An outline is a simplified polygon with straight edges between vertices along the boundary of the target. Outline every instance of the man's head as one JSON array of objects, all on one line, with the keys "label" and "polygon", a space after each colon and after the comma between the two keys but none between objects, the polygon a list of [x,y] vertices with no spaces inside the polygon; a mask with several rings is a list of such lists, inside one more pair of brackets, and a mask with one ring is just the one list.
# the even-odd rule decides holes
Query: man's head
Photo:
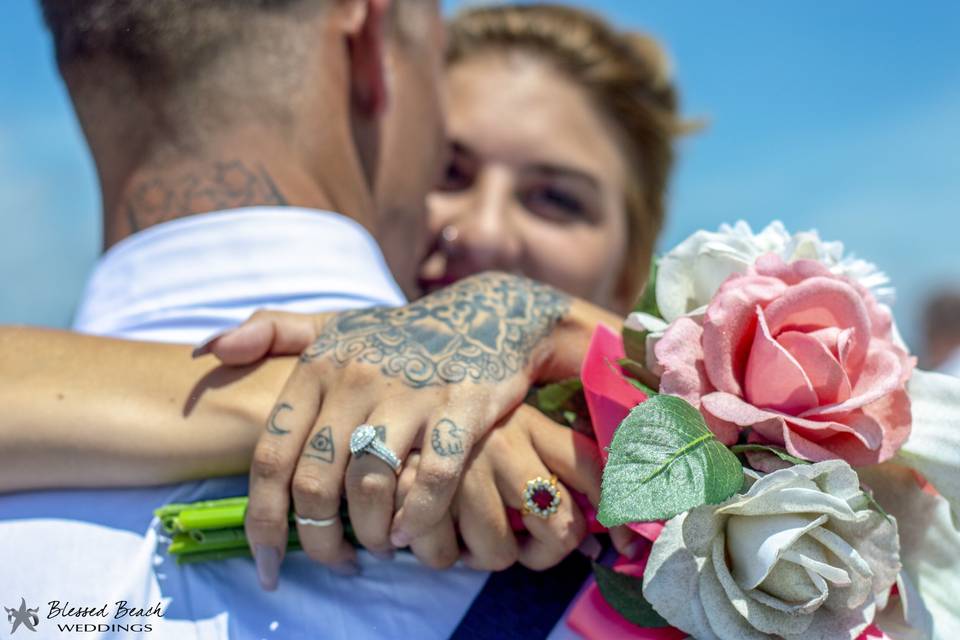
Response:
[{"label": "man's head", "polygon": [[[65,79],[99,171],[107,220],[123,207],[132,182],[143,172],[173,172],[199,163],[243,159],[265,166],[288,204],[332,207],[384,232],[420,226],[423,200],[441,160],[433,150],[441,146],[438,76],[442,58],[442,29],[436,0],[40,0],[55,43],[58,64]],[[375,184],[378,202],[391,202],[390,212],[409,217],[402,226],[378,219],[371,211]],[[172,211],[170,218],[202,211]],[[388,237],[385,249],[396,256]]]}]

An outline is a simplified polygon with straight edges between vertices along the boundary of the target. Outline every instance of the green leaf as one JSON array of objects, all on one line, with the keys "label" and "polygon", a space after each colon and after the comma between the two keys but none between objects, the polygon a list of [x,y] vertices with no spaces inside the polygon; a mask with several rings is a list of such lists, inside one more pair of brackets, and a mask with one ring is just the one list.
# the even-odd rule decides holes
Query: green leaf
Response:
[{"label": "green leaf", "polygon": [[806,460],[790,455],[782,448],[756,444],[742,444],[729,447],[733,453],[756,452],[766,452],[775,455],[782,460],[796,465],[801,464],[811,464]]},{"label": "green leaf", "polygon": [[593,567],[597,585],[604,599],[621,615],[630,622],[641,627],[670,627],[669,623],[657,613],[643,595],[642,590],[642,579],[632,576],[620,573],[603,565],[594,563]]},{"label": "green leaf", "polygon": [[625,352],[631,361],[642,362],[646,360],[646,338],[649,332],[645,331],[637,331],[624,326],[621,333],[623,343]]},{"label": "green leaf", "polygon": [[639,312],[647,313],[656,317],[662,318],[656,299],[656,279],[658,268],[658,260],[655,256],[651,262],[648,278],[641,295],[633,310]]},{"label": "green leaf", "polygon": [[537,406],[542,412],[548,412],[561,411],[565,409],[568,402],[574,398],[574,396],[582,390],[582,383],[579,378],[572,378],[559,382],[550,384],[538,389],[536,398]]},{"label": "green leaf", "polygon": [[611,527],[630,522],[664,520],[703,504],[717,504],[739,491],[743,482],[743,468],[738,458],[711,433],[698,411],[682,398],[666,395],[656,395],[634,408],[617,429],[609,449],[609,457],[603,473],[598,519],[604,526]]},{"label": "green leaf", "polygon": [[[625,372],[634,375],[649,375],[641,364],[629,358],[622,358],[616,362]],[[636,388],[640,390],[650,397],[658,394],[658,392],[634,377],[630,376],[624,376],[626,380]]]}]

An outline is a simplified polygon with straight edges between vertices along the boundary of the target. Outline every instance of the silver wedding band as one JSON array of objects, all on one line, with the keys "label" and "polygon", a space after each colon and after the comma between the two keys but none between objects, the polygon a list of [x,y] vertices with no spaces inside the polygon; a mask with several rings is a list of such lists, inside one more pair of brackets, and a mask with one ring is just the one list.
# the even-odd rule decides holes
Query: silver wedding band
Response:
[{"label": "silver wedding band", "polygon": [[340,519],[339,515],[327,518],[317,520],[309,518],[302,517],[298,514],[294,514],[296,523],[299,525],[304,526],[327,527],[337,523]]},{"label": "silver wedding band", "polygon": [[355,457],[370,454],[385,462],[396,474],[400,473],[402,464],[400,458],[378,438],[376,428],[369,424],[360,424],[353,432],[350,439],[350,452]]}]

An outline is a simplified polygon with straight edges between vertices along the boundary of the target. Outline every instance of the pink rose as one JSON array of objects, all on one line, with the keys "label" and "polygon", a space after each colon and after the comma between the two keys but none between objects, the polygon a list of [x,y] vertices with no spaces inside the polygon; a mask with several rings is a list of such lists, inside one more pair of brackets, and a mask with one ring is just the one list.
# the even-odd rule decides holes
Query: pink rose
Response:
[{"label": "pink rose", "polygon": [[774,254],[760,257],[747,273],[728,278],[709,303],[702,326],[686,316],[672,323],[654,350],[662,369],[661,392],[683,397],[700,409],[712,431],[727,445],[736,442],[741,427],[752,427],[751,440],[783,445],[792,454],[813,461],[840,458],[855,466],[888,460],[908,437],[911,424],[910,402],[905,387],[915,360],[893,341],[891,312],[875,300],[868,290],[851,280],[834,274],[817,261],[799,260],[787,264]]}]

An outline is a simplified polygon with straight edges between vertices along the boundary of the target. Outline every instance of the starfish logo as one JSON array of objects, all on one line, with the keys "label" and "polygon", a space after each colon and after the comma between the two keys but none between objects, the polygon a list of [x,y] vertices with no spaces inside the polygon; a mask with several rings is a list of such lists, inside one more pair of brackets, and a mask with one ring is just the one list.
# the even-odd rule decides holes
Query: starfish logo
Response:
[{"label": "starfish logo", "polygon": [[13,609],[4,607],[8,615],[8,622],[12,623],[11,635],[18,630],[21,625],[34,632],[38,631],[35,626],[39,623],[38,608],[28,608],[24,598],[21,598],[21,604],[19,609]]}]

